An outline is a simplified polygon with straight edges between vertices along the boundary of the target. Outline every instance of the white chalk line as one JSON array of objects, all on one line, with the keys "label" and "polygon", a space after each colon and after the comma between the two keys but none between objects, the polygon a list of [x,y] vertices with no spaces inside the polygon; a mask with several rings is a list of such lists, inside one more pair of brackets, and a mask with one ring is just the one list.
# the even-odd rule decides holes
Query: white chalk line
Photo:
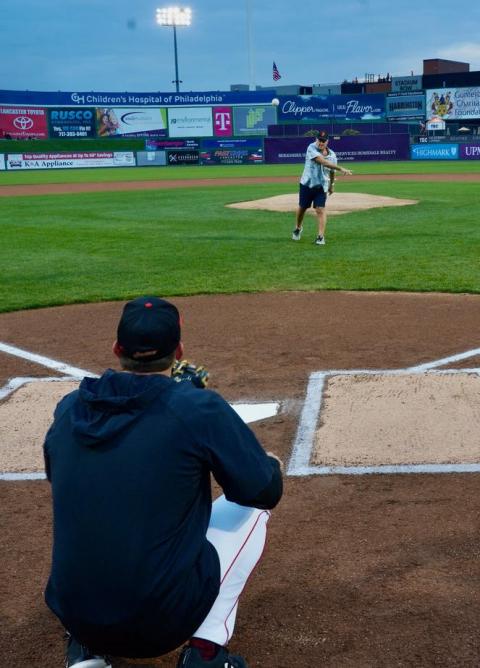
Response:
[{"label": "white chalk line", "polygon": [[[44,356],[38,355],[11,345],[0,342],[0,351],[9,354],[22,358],[68,375],[55,377],[18,377],[10,379],[0,390],[0,400],[5,398],[24,385],[34,382],[77,382],[86,377],[99,378],[97,374],[60,362]],[[280,402],[244,403],[229,404],[246,423],[253,422],[275,416],[279,412]],[[25,480],[40,480],[45,479],[45,474],[41,472],[0,472],[0,480],[18,481]]]},{"label": "white chalk line", "polygon": [[[465,373],[480,374],[480,368],[436,370],[437,368],[479,355],[480,347],[471,350],[427,363],[401,369],[361,369],[317,371],[310,374],[306,396],[295,440],[287,470],[289,476],[340,474],[356,475],[372,473],[403,473],[474,472],[480,471],[480,464],[447,464],[403,465],[368,467],[329,467],[313,466],[309,464],[313,447],[313,440],[321,409],[325,379],[335,375],[404,375],[414,373],[419,374],[429,372],[439,374]],[[76,367],[0,342],[0,351],[16,356],[68,375],[66,377],[32,378],[28,377],[11,379],[0,391],[0,400],[22,385],[30,382],[39,381],[51,382],[79,380],[86,376],[91,377],[98,377],[98,375]],[[267,406],[264,417],[256,417],[252,420],[248,420],[248,404],[238,405],[237,413],[247,422],[269,417],[277,413],[279,408],[279,403],[271,402],[262,406]],[[0,473],[0,480],[13,480],[44,479],[44,473]],[[259,404],[250,404],[256,406],[255,415],[259,414],[257,409],[261,409]]]},{"label": "white chalk line", "polygon": [[363,375],[398,376],[416,374],[446,375],[451,374],[480,374],[480,368],[462,369],[437,369],[440,367],[480,355],[480,347],[465,352],[430,362],[401,369],[339,369],[319,371],[310,374],[304,403],[291,455],[287,469],[287,475],[292,476],[323,475],[349,475],[419,473],[457,473],[480,472],[480,463],[464,464],[435,464],[360,466],[319,466],[310,464],[314,443],[314,437],[320,417],[323,400],[323,391],[326,379],[335,376],[342,376]]},{"label": "white chalk line", "polygon": [[86,377],[98,377],[98,375],[82,369],[60,362],[54,360],[45,356],[39,355],[11,345],[0,342],[0,351],[26,360],[57,371],[66,375],[79,379]]}]

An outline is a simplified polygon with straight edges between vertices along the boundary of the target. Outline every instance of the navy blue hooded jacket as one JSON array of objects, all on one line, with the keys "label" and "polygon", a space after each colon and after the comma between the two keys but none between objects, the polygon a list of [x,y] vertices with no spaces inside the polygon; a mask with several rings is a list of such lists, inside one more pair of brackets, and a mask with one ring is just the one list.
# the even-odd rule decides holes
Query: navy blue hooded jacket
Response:
[{"label": "navy blue hooded jacket", "polygon": [[79,389],[64,397],[58,405],[44,447],[47,476],[52,485],[54,516],[54,538],[51,573],[45,594],[48,605],[77,639],[98,652],[127,656],[156,656],[170,651],[188,639],[205,618],[219,591],[220,568],[216,549],[205,539],[211,512],[210,471],[231,502],[270,509],[279,501],[282,491],[281,473],[277,461],[267,456],[251,430],[216,392],[196,388],[189,382],[176,382],[164,375],[141,375],[107,370],[100,379],[84,378]]}]

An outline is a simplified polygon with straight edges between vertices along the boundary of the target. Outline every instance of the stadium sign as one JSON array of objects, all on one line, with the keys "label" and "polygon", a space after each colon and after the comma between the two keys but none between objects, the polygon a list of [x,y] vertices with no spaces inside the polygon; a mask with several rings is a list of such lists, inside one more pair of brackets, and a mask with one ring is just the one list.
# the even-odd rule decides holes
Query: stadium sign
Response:
[{"label": "stadium sign", "polygon": [[49,136],[52,138],[80,138],[95,137],[95,121],[96,116],[94,108],[54,108],[46,110],[48,114]]},{"label": "stadium sign", "polygon": [[44,139],[48,137],[47,122],[47,113],[45,108],[35,108],[2,106],[0,109],[0,129],[5,136],[9,136],[14,139]]},{"label": "stadium sign", "polygon": [[411,160],[457,160],[459,157],[459,148],[458,144],[454,144],[446,143],[442,144],[415,144],[411,146]]},{"label": "stadium sign", "polygon": [[393,77],[391,82],[392,86],[392,93],[407,93],[414,92],[422,90],[422,76],[408,76],[406,77]]},{"label": "stadium sign", "polygon": [[[331,136],[329,145],[336,154],[340,162],[353,161],[380,161],[407,160],[409,156],[409,134],[393,134],[390,135]],[[264,140],[265,150],[265,163],[302,163],[305,159],[305,153],[308,146],[312,141],[312,137],[297,138],[268,138]]]},{"label": "stadium sign", "polygon": [[147,93],[125,92],[69,92],[0,90],[0,104],[55,107],[60,106],[97,107],[176,106],[209,105],[254,104],[270,103],[272,98],[272,91],[208,91],[183,93],[179,92],[175,93],[151,92]]},{"label": "stadium sign", "polygon": [[183,107],[181,108],[168,108],[168,133],[170,137],[208,137],[213,135],[213,130],[212,109],[209,107]]},{"label": "stadium sign", "polygon": [[234,132],[236,136],[245,136],[249,135],[262,136],[267,136],[268,132],[268,126],[276,123],[276,109],[271,106],[245,106],[234,108]]},{"label": "stadium sign", "polygon": [[14,170],[58,169],[80,168],[111,167],[130,167],[135,166],[135,157],[133,152],[99,152],[65,153],[37,153],[9,154],[7,157],[7,170]]},{"label": "stadium sign", "polygon": [[460,146],[460,158],[468,160],[480,160],[480,144],[464,144]]},{"label": "stadium sign", "polygon": [[387,119],[417,120],[425,118],[425,94],[414,94],[410,95],[406,95],[388,95],[386,99],[386,113]]},{"label": "stadium sign", "polygon": [[470,87],[466,88],[432,89],[426,90],[427,117],[438,116],[444,119],[480,119],[480,87]]},{"label": "stadium sign", "polygon": [[280,97],[280,104],[278,108],[278,120],[283,123],[313,123],[323,120],[357,121],[374,120],[382,120],[385,116],[385,96],[381,94],[359,94],[357,95],[297,96]]}]

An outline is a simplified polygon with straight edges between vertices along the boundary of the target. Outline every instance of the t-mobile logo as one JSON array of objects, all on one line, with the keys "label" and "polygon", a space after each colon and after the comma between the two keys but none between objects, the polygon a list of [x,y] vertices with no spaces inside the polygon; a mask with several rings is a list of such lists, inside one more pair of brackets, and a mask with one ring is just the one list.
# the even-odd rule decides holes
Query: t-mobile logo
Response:
[{"label": "t-mobile logo", "polygon": [[215,131],[215,135],[220,136],[232,136],[232,112],[231,108],[227,107],[216,107],[213,112]]},{"label": "t-mobile logo", "polygon": [[221,131],[226,131],[230,129],[231,125],[231,120],[229,112],[216,112],[215,117],[215,124],[217,128]]}]

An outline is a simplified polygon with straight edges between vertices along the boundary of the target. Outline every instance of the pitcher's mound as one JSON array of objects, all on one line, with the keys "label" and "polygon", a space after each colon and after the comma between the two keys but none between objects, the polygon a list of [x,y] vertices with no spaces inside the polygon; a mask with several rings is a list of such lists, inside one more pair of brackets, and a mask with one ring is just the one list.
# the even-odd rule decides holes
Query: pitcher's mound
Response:
[{"label": "pitcher's mound", "polygon": [[[381,207],[401,206],[417,204],[418,200],[403,199],[359,193],[345,193],[335,193],[328,197],[327,206],[329,215],[337,215],[355,211]],[[227,205],[232,208],[247,209],[257,209],[284,212],[291,212],[295,211],[298,205],[298,194],[286,194],[272,197],[244,202],[240,202]],[[314,209],[308,209],[309,212],[314,213]]]}]

